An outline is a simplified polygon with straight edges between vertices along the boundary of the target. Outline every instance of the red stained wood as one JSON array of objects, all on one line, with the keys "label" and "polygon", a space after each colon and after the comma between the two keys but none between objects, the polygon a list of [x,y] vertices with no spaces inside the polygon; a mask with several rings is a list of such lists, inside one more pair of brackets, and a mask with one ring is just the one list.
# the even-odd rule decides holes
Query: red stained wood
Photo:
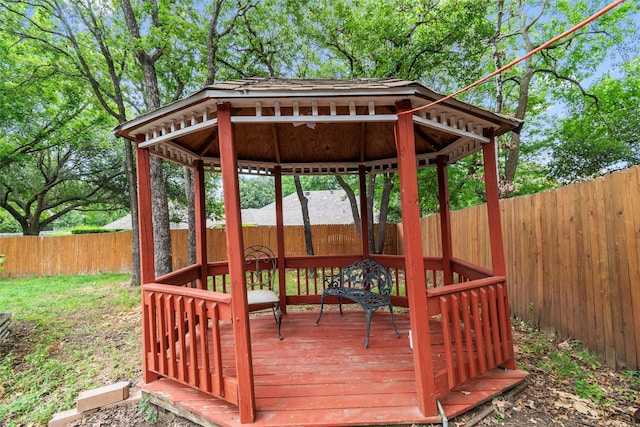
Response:
[{"label": "red stained wood", "polygon": [[[411,308],[411,328],[415,331],[422,330],[424,324],[428,324],[429,314],[427,310],[426,285],[422,244],[417,182],[415,143],[412,114],[401,114],[411,109],[411,103],[407,101],[397,103],[397,108],[399,112],[396,128],[396,147],[398,155],[398,170],[400,182],[400,195],[403,219],[405,266],[406,281],[412,285],[407,289],[408,304]],[[413,342],[413,349],[417,381],[418,406],[423,413],[435,413],[437,409],[433,396],[435,388],[432,366],[431,344],[429,334],[420,335],[416,333]]]},{"label": "red stained wood", "polygon": [[359,180],[360,202],[361,239],[361,249],[363,258],[367,258],[370,256],[369,251],[369,227],[367,202],[367,178],[365,168],[362,164],[359,168]]},{"label": "red stained wood", "polygon": [[499,276],[504,276],[506,272],[500,216],[500,210],[499,199],[496,151],[496,141],[492,129],[485,129],[485,136],[489,137],[491,141],[482,147],[485,176],[485,183],[487,202],[487,210],[489,226],[489,234],[491,246],[491,255],[494,275]]},{"label": "red stained wood", "polygon": [[207,212],[206,211],[206,203],[203,162],[200,160],[195,161],[194,180],[195,213],[196,255],[196,264],[200,267],[197,283],[198,289],[206,289],[207,285],[207,270],[206,266],[207,262],[206,225]]},{"label": "red stained wood", "polygon": [[[150,167],[150,155],[148,149],[136,148],[136,152],[138,192],[139,240],[140,238],[140,255],[141,283],[152,283],[155,278],[155,267],[154,254],[153,231],[152,222],[150,216],[152,209],[151,184]],[[144,141],[144,135],[139,135],[137,139],[138,142]]]},{"label": "red stained wood", "polygon": [[[336,310],[329,310],[324,314],[322,323],[315,327],[316,311],[302,312],[290,312],[283,323],[284,340],[280,341],[273,334],[273,317],[270,313],[251,317],[252,350],[255,379],[256,414],[254,423],[241,424],[237,407],[173,381],[163,380],[143,385],[142,389],[163,406],[194,414],[220,426],[254,425],[259,426],[330,426],[440,423],[439,415],[423,416],[418,407],[414,364],[407,336],[410,321],[407,313],[396,313],[396,324],[403,336],[398,340],[390,326],[388,311],[378,311],[373,315],[370,348],[364,350],[365,316],[361,310],[346,311],[342,318]],[[449,419],[464,412],[503,390],[514,386],[526,377],[526,372],[520,370],[508,371],[493,369],[476,379],[470,380],[439,398]],[[436,356],[443,350],[444,341],[439,321],[432,320],[430,329],[434,346],[434,377],[439,378],[445,366],[445,358]],[[232,346],[231,325],[223,325],[221,329],[222,346]],[[226,369],[234,369],[231,356],[223,359]]]},{"label": "red stained wood", "polygon": [[451,267],[451,260],[453,255],[452,246],[450,204],[449,191],[448,174],[445,156],[438,156],[437,161],[437,167],[439,194],[440,212],[441,237],[442,243],[442,266],[445,285],[453,283],[453,279]]},{"label": "red stained wood", "polygon": [[[275,166],[275,173],[274,181],[275,189],[276,213],[277,254],[277,261],[278,265],[283,266],[285,265],[285,241],[284,230],[283,207],[282,175],[280,166]],[[287,311],[286,296],[286,268],[278,268],[278,277],[280,301],[280,309],[284,315]]]},{"label": "red stained wood", "polygon": [[230,105],[226,104],[218,104],[217,110],[221,167],[223,187],[229,266],[231,285],[234,334],[235,354],[238,367],[238,374],[240,417],[242,422],[252,422],[255,415],[255,404],[253,380],[253,371],[249,333],[247,301],[244,268],[242,223],[240,207],[239,182],[237,171],[237,160],[232,132]]}]

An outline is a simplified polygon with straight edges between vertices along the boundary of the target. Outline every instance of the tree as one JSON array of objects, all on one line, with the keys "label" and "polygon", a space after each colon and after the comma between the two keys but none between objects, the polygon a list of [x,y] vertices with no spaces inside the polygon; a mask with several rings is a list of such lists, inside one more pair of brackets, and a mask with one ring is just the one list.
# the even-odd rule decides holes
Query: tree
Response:
[{"label": "tree", "polygon": [[62,71],[52,64],[61,55],[54,51],[47,54],[52,63],[43,62],[39,56],[45,54],[32,45],[23,43],[15,35],[7,34],[0,41],[0,111],[2,116],[0,122],[0,205],[20,226],[25,235],[36,235],[69,212],[103,206],[108,209],[117,207],[123,200],[124,190],[121,165],[121,151],[115,148],[114,138],[105,129],[109,119],[96,105],[92,104],[81,81],[74,78],[63,78]]},{"label": "tree", "polygon": [[[354,2],[343,0],[333,2],[307,1],[293,14],[299,33],[318,49],[322,58],[322,64],[315,73],[319,76],[358,78],[363,77],[395,77],[421,81],[432,87],[444,91],[469,83],[479,76],[485,45],[482,41],[491,35],[491,25],[486,18],[488,3],[473,1],[446,2],[425,0],[392,2],[374,1]],[[381,188],[377,188],[375,175],[369,177],[367,203],[369,227],[370,252],[379,253],[383,250],[387,218],[397,219],[398,206],[390,208],[389,202],[399,199],[392,194],[396,177],[385,173]],[[350,199],[357,228],[360,221],[355,208],[355,192],[346,182],[337,178]],[[378,207],[380,212],[378,237],[374,239],[373,214],[374,200],[379,200]]]},{"label": "tree", "polygon": [[241,177],[239,186],[240,188],[241,209],[252,208],[261,208],[275,201],[275,191],[273,179],[262,177]]},{"label": "tree", "polygon": [[[553,99],[564,99],[573,88],[579,90],[584,96],[588,95],[584,87],[585,80],[594,74],[598,66],[606,57],[611,48],[621,43],[626,35],[631,33],[636,25],[626,17],[638,10],[638,5],[631,2],[620,6],[597,20],[584,29],[577,32],[526,60],[495,80],[495,112],[512,114],[520,120],[544,111]],[[531,51],[573,25],[577,24],[602,7],[602,3],[596,0],[560,1],[550,2],[544,1],[500,0],[494,3],[495,32],[488,40],[492,52],[494,69],[499,69],[505,64],[527,52]],[[504,158],[500,188],[502,197],[513,195],[517,190],[514,184],[521,156],[521,133],[515,131],[502,143]]]},{"label": "tree", "polygon": [[[48,51],[59,55],[57,62],[49,61],[50,65],[65,70],[67,77],[80,77],[90,87],[101,106],[120,123],[126,121],[130,113],[138,114],[158,107],[182,96],[184,90],[194,89],[202,82],[213,76],[212,70],[203,70],[201,59],[207,54],[207,46],[219,40],[211,40],[215,33],[209,33],[211,43],[207,43],[206,18],[203,9],[223,17],[222,22],[227,22],[226,17],[233,16],[233,6],[239,2],[218,0],[210,7],[194,8],[191,1],[170,2],[160,1],[101,3],[99,8],[92,2],[78,0],[70,2],[51,0],[38,0],[29,2],[22,0],[8,0],[0,5],[1,20],[0,28],[7,33],[18,36],[22,44],[31,43],[40,45],[42,62],[48,62]],[[157,275],[171,270],[171,257],[163,170],[158,159],[153,160],[154,213]],[[133,266],[139,265],[136,184],[133,145],[124,140],[131,209],[133,220]],[[134,267],[132,283],[139,284],[139,269]],[[228,27],[226,33],[232,33]]]},{"label": "tree", "polygon": [[551,154],[549,164],[549,168],[553,176],[564,182],[571,182],[596,177],[613,170],[640,164],[640,119],[637,112],[640,105],[640,56],[623,65],[624,74],[617,78],[607,74],[591,86],[590,92],[596,100],[578,95],[569,106],[570,114],[558,123],[549,141]]},{"label": "tree", "polygon": [[103,130],[107,119],[102,112],[84,101],[83,87],[72,80],[59,81],[57,73],[48,71],[41,75],[39,69],[29,73],[26,64],[14,63],[11,72],[16,72],[16,78],[3,84],[0,107],[7,115],[0,126],[0,144],[3,148],[0,158],[0,207],[10,214],[20,225],[24,235],[38,235],[55,221],[72,211],[93,208],[99,205],[116,208],[123,202],[124,184],[121,162],[121,155],[111,134]]},{"label": "tree", "polygon": [[308,200],[304,194],[300,180],[300,177],[296,175],[293,177],[296,189],[296,192],[301,205],[302,214],[303,220],[304,232],[306,251],[307,255],[314,255],[313,243],[312,236],[311,226],[309,216],[308,204]]},{"label": "tree", "polygon": [[[20,48],[22,52],[34,50],[38,60],[38,67],[46,67],[60,71],[61,79],[70,78],[77,78],[85,82],[102,108],[119,123],[126,121],[129,108],[136,105],[135,96],[127,97],[132,92],[126,89],[125,74],[130,58],[121,28],[118,24],[123,20],[117,17],[117,10],[104,3],[101,8],[94,8],[77,1],[68,3],[58,2],[37,1],[28,3],[20,0],[9,0],[0,4],[0,30],[6,35],[17,38],[16,49]],[[133,238],[132,247],[132,284],[136,285],[140,284],[137,195],[136,178],[132,143],[124,140],[125,168],[128,184],[129,204],[132,215]]]}]

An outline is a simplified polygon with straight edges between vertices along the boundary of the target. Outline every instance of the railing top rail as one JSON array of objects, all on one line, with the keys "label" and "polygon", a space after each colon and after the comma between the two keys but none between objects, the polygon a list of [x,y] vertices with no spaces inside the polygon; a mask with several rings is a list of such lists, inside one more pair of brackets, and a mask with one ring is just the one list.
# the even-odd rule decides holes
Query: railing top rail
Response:
[{"label": "railing top rail", "polygon": [[157,292],[188,297],[204,299],[204,300],[213,301],[224,304],[231,304],[232,296],[228,294],[207,290],[170,285],[154,283],[152,284],[145,284],[141,287],[143,291]]},{"label": "railing top rail", "polygon": [[496,276],[492,277],[484,278],[466,282],[428,289],[426,295],[430,298],[449,295],[454,293],[472,290],[500,283],[506,281],[506,276]]},{"label": "railing top rail", "polygon": [[181,285],[190,281],[195,280],[199,277],[200,271],[200,264],[195,264],[177,270],[166,274],[157,278],[155,283],[159,283],[169,285]]}]

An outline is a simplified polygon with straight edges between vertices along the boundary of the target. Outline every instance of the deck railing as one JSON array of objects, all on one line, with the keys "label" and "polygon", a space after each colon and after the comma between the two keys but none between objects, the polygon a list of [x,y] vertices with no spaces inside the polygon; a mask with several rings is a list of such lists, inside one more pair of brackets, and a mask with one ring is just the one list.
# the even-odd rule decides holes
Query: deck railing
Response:
[{"label": "deck railing", "polygon": [[[220,326],[231,321],[231,300],[227,262],[214,262],[207,265],[208,285],[206,290],[191,288],[200,271],[198,266],[188,267],[160,278],[157,284],[144,285],[145,352],[148,369],[159,376],[168,377],[233,403],[237,403],[237,381],[234,371],[224,372],[221,359],[224,347],[220,339]],[[513,359],[511,331],[509,327],[509,308],[504,277],[493,277],[491,271],[457,259],[452,260],[453,283],[445,285],[441,258],[425,258],[424,267],[427,284],[428,311],[434,325],[443,338],[432,343],[432,356],[446,360],[446,369],[435,373],[435,394],[440,395],[463,383]],[[324,285],[321,278],[360,258],[359,256],[307,256],[289,257],[285,259],[286,286],[280,287],[281,295],[286,295],[286,305],[318,304]],[[403,256],[376,255],[375,258],[386,266],[394,276],[395,284],[392,299],[395,306],[408,307]]]},{"label": "deck railing", "polygon": [[433,344],[435,354],[439,352],[446,362],[446,372],[436,373],[436,394],[442,394],[465,382],[513,359],[512,340],[509,317],[509,306],[507,297],[505,277],[499,276],[492,277],[489,271],[456,260],[454,264],[454,273],[458,278],[458,283],[426,290],[430,316],[440,321],[434,323],[440,327],[443,338],[442,343]]},{"label": "deck railing", "polygon": [[[225,350],[233,353],[233,345],[224,346],[221,337],[221,327],[230,326],[232,320],[231,295],[188,287],[196,279],[198,269],[190,268],[159,278],[156,283],[143,285],[144,356],[146,360],[146,369],[151,373],[174,380],[237,405],[237,380],[235,367],[223,367],[223,354]],[[233,355],[225,359],[233,360]]]}]

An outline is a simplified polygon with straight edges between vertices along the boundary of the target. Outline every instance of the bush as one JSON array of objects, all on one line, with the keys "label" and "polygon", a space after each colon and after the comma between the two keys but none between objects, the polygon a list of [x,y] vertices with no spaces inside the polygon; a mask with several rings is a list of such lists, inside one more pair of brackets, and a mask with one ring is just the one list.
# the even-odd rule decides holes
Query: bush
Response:
[{"label": "bush", "polygon": [[113,230],[105,229],[101,227],[87,226],[79,226],[71,229],[71,234],[87,234],[102,233],[106,233],[113,232]]}]

